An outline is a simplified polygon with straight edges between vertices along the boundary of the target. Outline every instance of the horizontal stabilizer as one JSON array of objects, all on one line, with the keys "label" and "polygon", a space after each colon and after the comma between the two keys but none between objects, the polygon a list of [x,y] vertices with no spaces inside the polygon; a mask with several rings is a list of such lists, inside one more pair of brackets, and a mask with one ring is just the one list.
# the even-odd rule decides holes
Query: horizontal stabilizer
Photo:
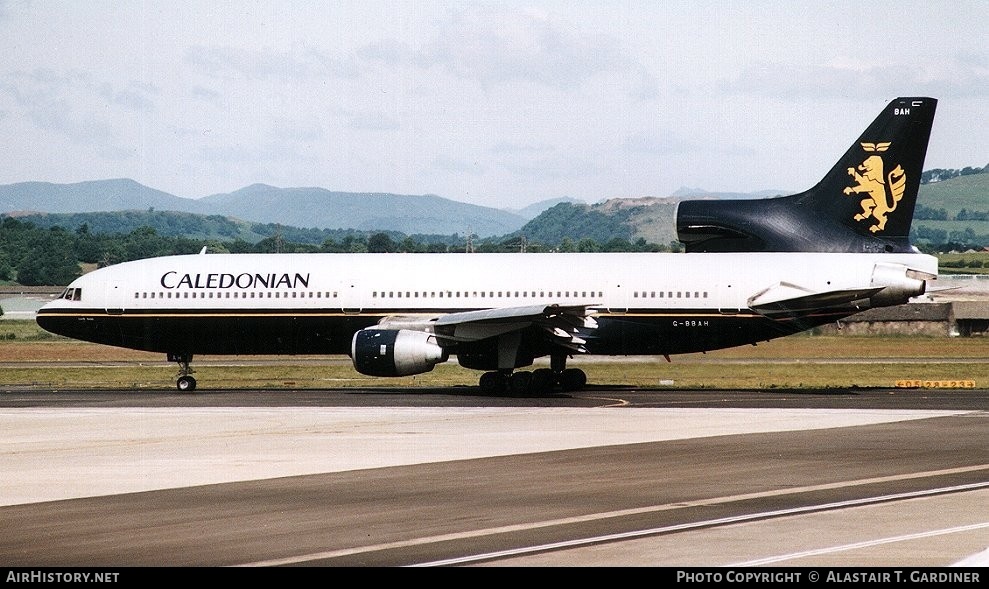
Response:
[{"label": "horizontal stabilizer", "polygon": [[763,315],[769,315],[787,313],[799,313],[832,308],[848,307],[857,301],[867,299],[883,289],[882,287],[815,292],[793,284],[782,282],[774,286],[766,289],[749,298],[748,303],[751,309]]}]

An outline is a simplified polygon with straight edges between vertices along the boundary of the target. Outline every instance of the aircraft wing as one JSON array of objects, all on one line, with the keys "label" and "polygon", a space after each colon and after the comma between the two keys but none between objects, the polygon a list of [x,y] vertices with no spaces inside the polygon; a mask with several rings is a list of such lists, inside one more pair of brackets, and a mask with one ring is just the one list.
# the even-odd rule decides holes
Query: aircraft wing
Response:
[{"label": "aircraft wing", "polygon": [[597,324],[593,317],[595,307],[591,305],[578,305],[562,306],[556,304],[486,309],[446,314],[437,318],[432,324],[434,332],[439,338],[454,342],[471,342],[498,336],[535,326],[542,330],[551,342],[577,352],[585,352],[583,345],[587,342],[578,335],[577,328],[596,328]]},{"label": "aircraft wing", "polygon": [[858,306],[854,303],[860,300],[865,301],[871,296],[879,292],[884,287],[876,287],[815,292],[797,285],[785,282],[781,282],[757,293],[748,299],[748,304],[751,309],[765,316],[793,313],[803,313],[839,307]]}]

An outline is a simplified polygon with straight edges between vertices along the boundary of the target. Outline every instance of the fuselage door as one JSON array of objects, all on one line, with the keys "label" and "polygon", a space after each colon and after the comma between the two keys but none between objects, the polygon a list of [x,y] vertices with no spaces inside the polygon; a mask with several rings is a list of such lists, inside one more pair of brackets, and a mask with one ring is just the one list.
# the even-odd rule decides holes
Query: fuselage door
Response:
[{"label": "fuselage door", "polygon": [[355,315],[360,314],[363,309],[363,299],[361,295],[361,289],[351,283],[342,283],[339,289],[341,309],[344,314],[350,314]]},{"label": "fuselage door", "polygon": [[118,273],[116,269],[109,267],[103,270],[106,274],[106,278],[104,284],[104,307],[108,315],[119,315],[124,313],[126,305],[126,296],[123,285],[117,279]]},{"label": "fuselage door", "polygon": [[630,295],[627,288],[621,283],[616,283],[613,287],[612,291],[607,297],[608,305],[607,309],[609,313],[622,315],[628,312],[628,302]]}]

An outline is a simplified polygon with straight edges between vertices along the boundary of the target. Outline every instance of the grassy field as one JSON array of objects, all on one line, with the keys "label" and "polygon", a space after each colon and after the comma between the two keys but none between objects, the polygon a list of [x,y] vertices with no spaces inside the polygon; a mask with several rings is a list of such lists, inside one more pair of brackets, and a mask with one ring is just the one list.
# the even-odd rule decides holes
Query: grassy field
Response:
[{"label": "grassy field", "polygon": [[[660,357],[576,357],[569,364],[586,370],[591,385],[681,388],[808,388],[891,387],[908,380],[928,386],[989,386],[989,339],[973,338],[826,336],[796,335],[752,346],[673,357],[671,363]],[[173,390],[177,366],[165,361],[164,355],[83,343],[47,334],[30,321],[0,321],[0,391],[28,388],[76,389],[99,388],[146,390]],[[453,360],[424,375],[386,379],[363,376],[354,370],[348,358],[340,356],[196,356],[193,366],[202,391],[238,388],[393,388],[476,387],[479,372],[460,368]]]},{"label": "grassy field", "polygon": [[939,272],[942,274],[989,274],[989,252],[971,252],[967,253],[947,253],[938,255],[939,265]]}]

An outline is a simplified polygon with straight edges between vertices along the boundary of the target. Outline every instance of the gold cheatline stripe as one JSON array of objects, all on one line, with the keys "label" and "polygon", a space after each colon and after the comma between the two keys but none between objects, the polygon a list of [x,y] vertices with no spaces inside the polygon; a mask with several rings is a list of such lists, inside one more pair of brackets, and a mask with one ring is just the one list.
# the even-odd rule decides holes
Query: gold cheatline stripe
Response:
[{"label": "gold cheatline stripe", "polygon": [[[438,311],[434,313],[404,313],[400,311],[391,312],[381,311],[367,312],[363,311],[353,312],[334,311],[329,312],[285,311],[281,311],[267,313],[263,312],[208,312],[196,313],[192,312],[158,313],[125,312],[117,313],[76,313],[49,311],[41,314],[46,317],[70,318],[99,317],[145,318],[196,317],[294,317],[298,316],[323,317],[345,316],[349,317],[360,316],[416,316],[431,317],[437,314],[449,314],[463,311]],[[643,313],[639,312],[619,313],[600,313],[590,317],[696,317],[715,318],[719,317],[732,318],[758,318],[763,316],[757,314],[747,313],[724,314],[713,312],[681,313]],[[514,319],[509,316],[505,319]]]}]

